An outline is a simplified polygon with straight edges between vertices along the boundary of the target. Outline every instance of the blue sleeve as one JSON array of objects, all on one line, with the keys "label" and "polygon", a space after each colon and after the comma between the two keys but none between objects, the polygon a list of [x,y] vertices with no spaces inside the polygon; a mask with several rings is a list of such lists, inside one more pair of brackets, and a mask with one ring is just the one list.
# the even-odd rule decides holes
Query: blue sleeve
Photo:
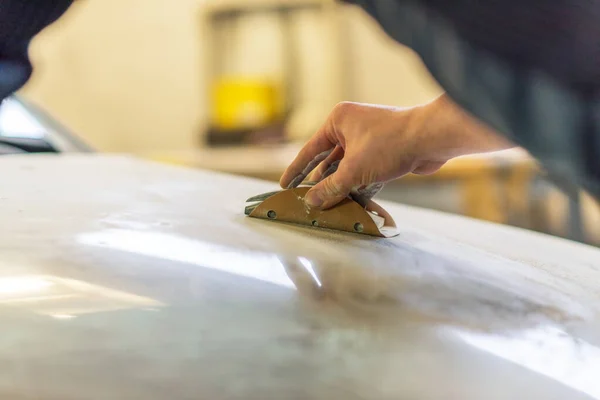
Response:
[{"label": "blue sleeve", "polygon": [[[466,0],[447,1],[429,0],[354,0],[372,15],[392,38],[416,51],[432,74],[451,98],[472,114],[528,150],[554,175],[565,181],[585,187],[595,195],[600,196],[600,50],[600,24],[594,21],[600,21],[600,1],[585,2],[589,9],[581,5],[569,7],[567,0],[554,2],[509,0],[502,1],[490,0],[485,2]],[[563,26],[566,18],[571,26]],[[538,6],[540,10],[532,9],[531,4]],[[545,7],[541,3],[553,5]]]},{"label": "blue sleeve", "polygon": [[28,47],[32,38],[44,28],[53,22],[63,14],[71,4],[73,0],[0,0],[0,100],[13,93],[26,83],[32,72],[32,67],[28,58]]}]

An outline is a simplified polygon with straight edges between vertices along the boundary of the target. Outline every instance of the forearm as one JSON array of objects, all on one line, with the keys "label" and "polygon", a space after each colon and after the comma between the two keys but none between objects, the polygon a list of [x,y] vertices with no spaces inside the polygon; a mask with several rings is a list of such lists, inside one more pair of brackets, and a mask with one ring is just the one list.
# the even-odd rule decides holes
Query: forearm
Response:
[{"label": "forearm", "polygon": [[436,149],[439,154],[441,160],[471,154],[502,150],[514,147],[513,143],[469,114],[444,94],[430,103],[419,107],[418,113],[420,117],[418,123],[422,124],[421,131]]}]

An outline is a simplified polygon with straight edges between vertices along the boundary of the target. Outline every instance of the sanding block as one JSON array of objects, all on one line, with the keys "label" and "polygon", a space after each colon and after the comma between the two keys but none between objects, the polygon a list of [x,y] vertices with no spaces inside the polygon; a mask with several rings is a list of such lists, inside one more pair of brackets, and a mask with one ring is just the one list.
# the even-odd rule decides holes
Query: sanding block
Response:
[{"label": "sanding block", "polygon": [[398,235],[395,223],[390,215],[380,206],[371,200],[364,206],[349,197],[344,200],[337,205],[327,210],[312,209],[304,203],[304,197],[310,189],[310,185],[302,185],[297,187],[258,195],[248,199],[245,214],[250,217],[309,226],[322,229],[330,229],[379,237],[392,237]]}]

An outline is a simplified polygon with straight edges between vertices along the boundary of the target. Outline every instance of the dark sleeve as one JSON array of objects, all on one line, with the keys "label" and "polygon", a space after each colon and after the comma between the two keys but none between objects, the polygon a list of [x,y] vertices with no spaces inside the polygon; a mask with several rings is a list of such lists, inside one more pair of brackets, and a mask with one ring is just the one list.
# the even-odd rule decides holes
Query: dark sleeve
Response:
[{"label": "dark sleeve", "polygon": [[351,0],[365,8],[380,24],[391,37],[416,51],[421,57],[429,70],[451,98],[471,113],[523,147],[540,160],[551,173],[566,182],[583,186],[600,197],[600,22],[600,1],[544,0]]},{"label": "dark sleeve", "polygon": [[28,56],[28,47],[32,38],[44,28],[53,22],[63,14],[71,4],[73,0],[0,0],[0,100],[11,94],[25,84],[32,73],[32,69]]}]

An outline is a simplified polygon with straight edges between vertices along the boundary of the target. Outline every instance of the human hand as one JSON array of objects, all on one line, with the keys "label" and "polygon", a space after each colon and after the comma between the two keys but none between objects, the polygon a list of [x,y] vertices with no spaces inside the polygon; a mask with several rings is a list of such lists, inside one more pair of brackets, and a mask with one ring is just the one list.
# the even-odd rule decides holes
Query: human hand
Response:
[{"label": "human hand", "polygon": [[281,187],[296,187],[312,172],[310,180],[319,182],[306,195],[305,201],[310,207],[325,208],[332,207],[350,194],[361,202],[365,202],[379,191],[385,182],[402,176],[410,172],[419,173],[432,173],[441,167],[447,159],[433,155],[427,142],[429,135],[423,131],[419,108],[406,109],[355,103],[340,103],[335,107],[322,127],[303,148],[281,178]]},{"label": "human hand", "polygon": [[362,203],[367,200],[383,187],[384,183],[409,173],[430,174],[436,171],[452,158],[461,155],[502,149],[512,147],[511,143],[498,135],[466,113],[444,95],[427,105],[410,108],[401,108],[346,102],[338,104],[332,111],[324,124],[314,136],[308,141],[282,176],[280,183],[283,188],[295,187],[311,174],[310,180],[319,182],[306,194],[305,201],[308,206],[319,208],[330,208],[351,194],[358,201]]}]

